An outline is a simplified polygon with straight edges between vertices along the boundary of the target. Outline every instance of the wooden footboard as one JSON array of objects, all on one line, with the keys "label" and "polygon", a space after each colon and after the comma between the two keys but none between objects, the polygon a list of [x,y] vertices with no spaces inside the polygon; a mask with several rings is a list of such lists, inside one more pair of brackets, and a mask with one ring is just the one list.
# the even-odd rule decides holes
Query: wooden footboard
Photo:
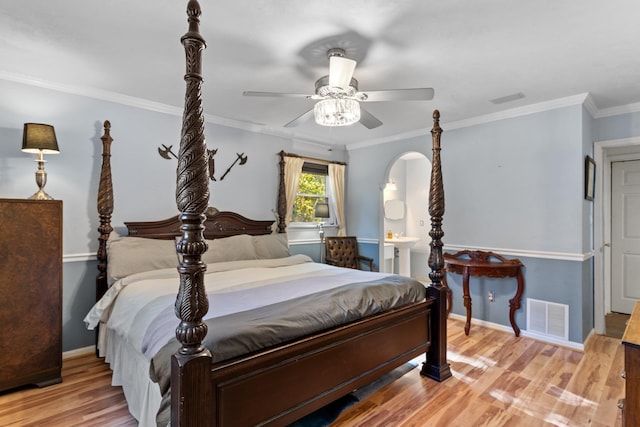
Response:
[{"label": "wooden footboard", "polygon": [[375,316],[326,332],[311,336],[281,347],[213,366],[211,370],[215,426],[227,426],[286,425],[366,384],[406,362],[426,352],[430,345],[430,334],[429,329],[431,310],[434,300],[430,299],[420,303]]}]

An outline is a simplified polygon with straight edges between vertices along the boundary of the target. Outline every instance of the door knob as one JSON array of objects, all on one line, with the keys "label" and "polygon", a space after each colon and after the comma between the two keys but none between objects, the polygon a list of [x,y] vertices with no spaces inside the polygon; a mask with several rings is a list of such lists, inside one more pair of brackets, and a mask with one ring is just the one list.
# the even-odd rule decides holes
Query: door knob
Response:
[{"label": "door knob", "polygon": [[603,246],[607,247],[611,247],[611,244],[608,242],[603,244],[605,245]]}]

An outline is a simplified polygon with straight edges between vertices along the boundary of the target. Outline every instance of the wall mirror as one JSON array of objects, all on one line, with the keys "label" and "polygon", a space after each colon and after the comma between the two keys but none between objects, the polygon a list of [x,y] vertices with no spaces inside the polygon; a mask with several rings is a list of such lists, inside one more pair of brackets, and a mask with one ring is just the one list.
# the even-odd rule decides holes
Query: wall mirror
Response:
[{"label": "wall mirror", "polygon": [[384,205],[385,218],[391,220],[398,220],[404,218],[405,209],[405,205],[403,201],[399,200],[387,200]]}]

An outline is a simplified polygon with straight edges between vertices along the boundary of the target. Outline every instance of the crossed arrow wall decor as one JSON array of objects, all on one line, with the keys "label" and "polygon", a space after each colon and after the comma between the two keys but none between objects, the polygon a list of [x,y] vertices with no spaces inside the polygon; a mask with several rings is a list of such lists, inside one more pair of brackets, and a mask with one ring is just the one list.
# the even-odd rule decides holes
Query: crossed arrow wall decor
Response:
[{"label": "crossed arrow wall decor", "polygon": [[[207,149],[207,159],[209,178],[213,181],[218,181],[215,177],[215,161],[214,157],[218,150],[219,149],[215,149],[211,150]],[[230,165],[222,175],[220,178],[220,182],[228,175],[231,170],[236,164],[243,165],[247,162],[248,158],[244,153],[236,153],[237,157]],[[172,150],[172,145],[168,146],[168,147],[162,143],[161,147],[158,147],[158,152],[161,157],[170,160],[173,156],[176,160],[178,157]]]}]

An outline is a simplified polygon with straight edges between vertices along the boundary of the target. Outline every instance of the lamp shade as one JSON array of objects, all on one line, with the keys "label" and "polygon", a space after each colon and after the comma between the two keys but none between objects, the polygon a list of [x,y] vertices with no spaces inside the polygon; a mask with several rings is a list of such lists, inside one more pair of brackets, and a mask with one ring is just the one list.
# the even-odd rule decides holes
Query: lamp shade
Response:
[{"label": "lamp shade", "polygon": [[318,202],[315,206],[315,211],[314,216],[317,218],[329,218],[330,216],[329,209],[329,205],[326,203]]},{"label": "lamp shade", "polygon": [[59,153],[59,150],[55,133],[53,126],[45,124],[33,123],[25,123],[23,133],[22,152],[37,153],[41,151],[48,154],[55,154]]},{"label": "lamp shade", "polygon": [[330,63],[329,85],[333,88],[338,88],[342,90],[346,90],[349,88],[356,64],[356,61],[354,60],[339,56],[333,56],[329,57]]}]

